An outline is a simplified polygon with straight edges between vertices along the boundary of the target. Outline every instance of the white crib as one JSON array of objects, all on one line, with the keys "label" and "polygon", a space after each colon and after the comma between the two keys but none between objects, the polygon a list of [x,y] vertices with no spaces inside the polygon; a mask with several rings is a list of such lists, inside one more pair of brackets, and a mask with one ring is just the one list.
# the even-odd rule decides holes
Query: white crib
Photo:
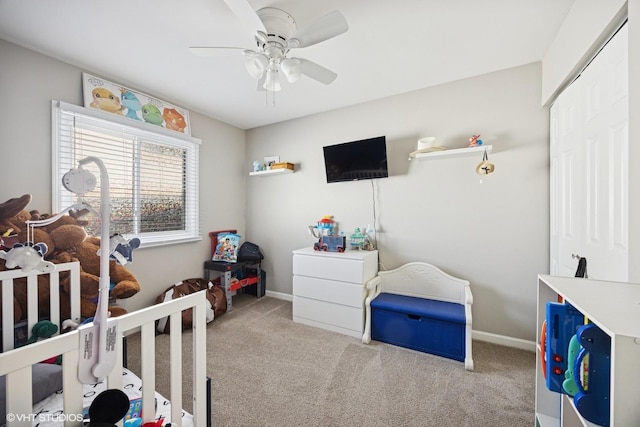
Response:
[{"label": "white crib", "polygon": [[[170,320],[170,351],[161,355],[170,358],[170,421],[178,426],[182,425],[182,375],[182,311],[193,307],[192,347],[193,353],[192,388],[193,408],[193,425],[205,427],[207,420],[206,335],[206,299],[204,293],[200,292],[124,315],[114,319],[108,319],[107,326],[116,325],[116,341],[122,343],[122,338],[130,333],[139,332],[141,352],[142,410],[144,423],[156,418],[155,401],[156,374],[155,369],[155,325],[157,320],[169,316]],[[6,414],[22,414],[9,425],[33,425],[32,389],[32,366],[50,357],[62,355],[62,377],[64,406],[64,414],[83,414],[83,385],[78,379],[78,364],[83,350],[79,330],[66,333],[22,347],[13,349],[13,280],[19,277],[27,277],[28,295],[28,331],[38,321],[37,304],[37,275],[42,273],[35,272],[23,273],[20,269],[0,272],[3,295],[3,352],[0,356],[0,375],[6,375]],[[58,307],[59,295],[59,273],[65,271],[71,272],[72,286],[72,316],[79,316],[79,263],[56,265],[56,271],[50,274],[51,288],[51,321],[60,326],[61,319]],[[107,388],[122,389],[124,356],[120,350],[117,354],[116,366],[105,378]],[[81,425],[81,420],[65,420],[65,425]]]}]

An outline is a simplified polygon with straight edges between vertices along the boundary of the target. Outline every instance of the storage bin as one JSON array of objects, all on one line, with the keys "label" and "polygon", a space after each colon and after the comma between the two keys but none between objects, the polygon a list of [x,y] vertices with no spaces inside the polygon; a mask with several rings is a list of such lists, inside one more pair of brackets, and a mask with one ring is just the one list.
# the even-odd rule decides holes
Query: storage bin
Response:
[{"label": "storage bin", "polygon": [[371,303],[371,338],[375,340],[464,362],[465,354],[465,319],[464,306],[460,304],[399,295],[395,294],[381,293]]}]

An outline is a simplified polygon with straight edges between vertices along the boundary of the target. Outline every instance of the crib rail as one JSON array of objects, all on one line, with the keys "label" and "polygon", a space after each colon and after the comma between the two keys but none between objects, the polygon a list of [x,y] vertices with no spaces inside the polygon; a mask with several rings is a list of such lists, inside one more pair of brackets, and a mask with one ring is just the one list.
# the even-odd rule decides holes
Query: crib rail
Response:
[{"label": "crib rail", "polygon": [[[117,323],[117,342],[121,342],[123,336],[139,330],[141,335],[142,385],[142,410],[144,423],[153,420],[155,412],[155,321],[170,315],[171,326],[170,349],[169,354],[163,353],[162,357],[170,357],[170,381],[171,421],[181,427],[182,391],[182,311],[193,307],[192,345],[193,361],[193,414],[195,426],[206,426],[206,299],[204,293],[200,292],[149,307],[112,319],[108,319],[108,326]],[[78,361],[82,350],[78,331],[74,331],[0,354],[0,375],[6,375],[6,402],[7,414],[32,414],[31,365],[48,358],[61,354],[63,359],[64,414],[82,414],[82,385],[77,378]],[[122,388],[122,373],[123,359],[122,352],[118,352],[116,366],[106,378],[108,388]],[[66,420],[65,426],[81,425],[80,421]],[[11,425],[31,425],[31,421],[16,422]]]},{"label": "crib rail", "polygon": [[41,315],[38,308],[38,278],[47,276],[44,280],[49,280],[49,314],[47,318],[60,327],[62,320],[60,310],[60,277],[63,272],[70,275],[70,295],[71,319],[80,319],[80,280],[79,276],[80,268],[79,262],[71,262],[56,265],[55,271],[48,273],[33,271],[26,273],[21,270],[9,270],[0,272],[0,280],[2,296],[2,351],[13,349],[16,337],[14,325],[14,308],[13,304],[14,294],[14,285],[17,279],[25,278],[27,290],[27,311],[26,330],[28,335],[33,327],[40,319]]}]

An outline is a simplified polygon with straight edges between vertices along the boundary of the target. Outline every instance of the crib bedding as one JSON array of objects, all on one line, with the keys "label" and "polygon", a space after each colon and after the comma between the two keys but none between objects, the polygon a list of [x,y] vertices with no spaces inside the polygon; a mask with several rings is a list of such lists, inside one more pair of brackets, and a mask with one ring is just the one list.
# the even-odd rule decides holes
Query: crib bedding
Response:
[{"label": "crib bedding", "polygon": [[[41,427],[51,427],[63,425],[62,421],[58,421],[55,416],[46,416],[39,417],[38,414],[63,414],[63,391],[59,390],[37,403],[33,407],[33,412],[36,416],[34,418],[33,425]],[[127,368],[123,368],[123,390],[132,402],[142,397],[142,383],[141,379]],[[155,419],[164,418],[163,426],[171,422],[171,402],[156,391],[155,393],[156,407],[156,415]],[[88,409],[94,397],[107,388],[104,380],[96,384],[85,384],[83,387],[83,407]],[[193,416],[183,409],[182,412],[182,426],[193,426]]]}]

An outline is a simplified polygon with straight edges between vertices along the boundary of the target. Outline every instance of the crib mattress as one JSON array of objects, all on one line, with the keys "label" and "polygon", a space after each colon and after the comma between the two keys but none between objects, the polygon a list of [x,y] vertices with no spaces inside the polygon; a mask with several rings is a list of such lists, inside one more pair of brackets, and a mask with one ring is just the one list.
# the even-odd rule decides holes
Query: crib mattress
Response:
[{"label": "crib mattress", "polygon": [[[63,414],[63,391],[61,390],[51,395],[33,406],[34,414]],[[142,382],[140,378],[128,369],[123,368],[123,391],[128,395],[130,402],[142,397]],[[171,422],[171,405],[170,401],[156,391],[155,395],[156,401],[156,419],[164,417],[163,426]],[[83,407],[88,408],[95,397],[101,392],[106,389],[106,383],[103,381],[96,384],[85,384],[83,387]],[[44,427],[62,426],[63,422],[55,420],[55,417],[44,417],[35,417],[33,425]],[[193,426],[193,416],[182,409],[182,426]]]}]

